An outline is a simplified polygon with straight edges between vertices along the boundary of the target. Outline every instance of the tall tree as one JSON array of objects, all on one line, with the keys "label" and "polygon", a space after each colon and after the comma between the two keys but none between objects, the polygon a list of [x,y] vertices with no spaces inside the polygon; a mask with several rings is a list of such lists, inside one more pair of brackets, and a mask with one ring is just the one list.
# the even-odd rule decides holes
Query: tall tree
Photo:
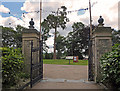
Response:
[{"label": "tall tree", "polygon": [[63,53],[64,54],[66,48],[65,47],[65,37],[60,35],[58,32],[56,39],[56,45],[57,55],[57,59],[60,59],[63,55],[64,57]]},{"label": "tall tree", "polygon": [[84,24],[80,22],[77,22],[72,25],[73,31],[74,32],[70,32],[67,37],[67,42],[66,40],[67,44],[66,42],[67,46],[67,49],[68,55],[79,56],[80,60],[81,59],[83,58],[82,54],[86,54],[86,56],[88,52],[88,48],[89,34],[89,27],[84,25]]},{"label": "tall tree", "polygon": [[70,21],[69,20],[66,15],[67,15],[66,10],[68,9],[64,6],[61,6],[61,8],[58,8],[57,13],[56,11],[56,15],[50,14],[49,13],[49,17],[48,15],[46,19],[45,18],[42,24],[43,25],[42,28],[43,26],[45,30],[50,31],[50,29],[54,29],[55,30],[54,35],[54,54],[53,59],[56,59],[56,38],[57,28],[61,27],[63,29],[67,28],[66,27],[66,22]]}]

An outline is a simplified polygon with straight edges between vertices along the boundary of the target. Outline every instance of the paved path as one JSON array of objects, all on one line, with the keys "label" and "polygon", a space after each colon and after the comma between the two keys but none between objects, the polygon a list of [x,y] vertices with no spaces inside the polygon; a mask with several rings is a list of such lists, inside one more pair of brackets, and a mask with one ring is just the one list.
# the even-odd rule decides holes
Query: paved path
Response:
[{"label": "paved path", "polygon": [[101,87],[95,83],[94,82],[90,82],[87,80],[88,76],[88,71],[87,73],[88,69],[87,71],[88,67],[87,66],[73,65],[60,65],[48,64],[44,64],[44,77],[42,81],[38,83],[34,86],[33,85],[33,89],[102,89],[102,87]]}]

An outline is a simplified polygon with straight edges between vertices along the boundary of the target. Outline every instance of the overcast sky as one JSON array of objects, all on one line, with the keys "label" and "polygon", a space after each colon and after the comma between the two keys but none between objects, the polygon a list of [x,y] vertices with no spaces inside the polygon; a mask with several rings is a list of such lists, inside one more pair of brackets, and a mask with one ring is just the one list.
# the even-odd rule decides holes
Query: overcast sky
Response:
[{"label": "overcast sky", "polygon": [[[0,25],[6,26],[9,27],[9,26],[14,27],[19,24],[23,26],[28,27],[29,25],[30,18],[33,18],[35,22],[35,27],[38,31],[39,29],[40,24],[39,17],[39,13],[33,12],[40,10],[39,4],[39,0],[19,0],[19,3],[18,0],[1,0],[0,5]],[[98,23],[99,16],[102,15],[104,19],[105,23],[104,21],[105,26],[111,27],[117,30],[118,28],[118,1],[120,0],[91,0],[92,10],[92,20],[94,25],[97,25]],[[62,6],[66,6],[67,7],[67,11],[71,11],[88,8],[89,6],[89,0],[41,0],[43,1],[42,6],[42,22],[44,18],[45,19],[48,14],[53,13],[50,11],[55,11]],[[70,20],[71,21],[67,23],[67,27],[65,30],[59,29],[58,30],[62,36],[63,35],[66,36],[68,32],[72,31],[71,25],[72,27],[73,22],[82,22],[86,25],[89,25],[89,10],[88,10],[82,15],[77,15],[78,12],[74,12],[70,13],[67,15]],[[52,37],[47,40],[47,43],[49,46],[53,46],[53,37]],[[52,47],[49,51],[53,51]],[[52,29],[51,34],[54,32]],[[27,13],[25,12],[30,12],[32,13]],[[25,13],[24,16],[23,17],[23,13]],[[9,13],[10,11],[10,15]],[[9,25],[10,24],[12,25]]]}]

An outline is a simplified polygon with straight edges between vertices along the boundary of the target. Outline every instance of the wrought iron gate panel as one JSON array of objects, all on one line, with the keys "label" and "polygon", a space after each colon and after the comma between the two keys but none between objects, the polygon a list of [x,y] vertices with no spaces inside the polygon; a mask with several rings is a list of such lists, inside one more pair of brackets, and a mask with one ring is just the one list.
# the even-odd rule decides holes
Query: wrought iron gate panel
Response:
[{"label": "wrought iron gate panel", "polygon": [[[43,53],[43,44],[42,39],[39,43],[39,47],[37,48],[33,48],[33,41],[31,41],[31,63],[30,76],[30,87],[32,88],[33,85],[37,82],[41,80],[42,80],[43,76],[43,56],[42,58],[43,54],[42,51]],[[33,53],[35,52],[39,52],[39,62],[35,64],[33,64]]]}]

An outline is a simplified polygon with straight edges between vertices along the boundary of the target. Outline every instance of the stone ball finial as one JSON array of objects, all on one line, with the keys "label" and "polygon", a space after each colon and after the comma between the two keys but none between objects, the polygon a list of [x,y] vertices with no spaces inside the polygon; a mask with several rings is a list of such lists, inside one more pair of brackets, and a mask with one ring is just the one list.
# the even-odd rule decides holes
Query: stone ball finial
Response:
[{"label": "stone ball finial", "polygon": [[34,22],[32,17],[31,20],[29,23],[30,24],[29,28],[32,29],[34,28]]},{"label": "stone ball finial", "polygon": [[101,15],[98,21],[99,24],[103,24],[104,20]]}]

